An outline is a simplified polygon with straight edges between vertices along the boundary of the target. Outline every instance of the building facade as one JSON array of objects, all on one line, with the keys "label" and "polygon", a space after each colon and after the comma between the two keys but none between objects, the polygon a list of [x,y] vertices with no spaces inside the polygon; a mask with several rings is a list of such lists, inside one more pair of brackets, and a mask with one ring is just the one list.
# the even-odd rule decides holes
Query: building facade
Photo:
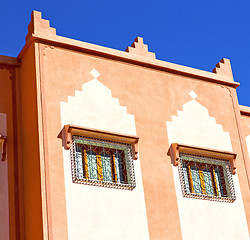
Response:
[{"label": "building facade", "polygon": [[0,173],[0,240],[68,240],[85,239],[89,240],[106,239],[156,240],[175,239],[191,240],[202,239],[249,239],[250,217],[250,108],[238,104],[236,89],[240,84],[234,81],[229,59],[221,59],[212,73],[158,60],[139,36],[124,52],[74,40],[56,35],[56,30],[50,26],[49,21],[42,19],[40,12],[34,11],[31,16],[26,43],[17,58],[0,56],[0,142],[1,150]]}]

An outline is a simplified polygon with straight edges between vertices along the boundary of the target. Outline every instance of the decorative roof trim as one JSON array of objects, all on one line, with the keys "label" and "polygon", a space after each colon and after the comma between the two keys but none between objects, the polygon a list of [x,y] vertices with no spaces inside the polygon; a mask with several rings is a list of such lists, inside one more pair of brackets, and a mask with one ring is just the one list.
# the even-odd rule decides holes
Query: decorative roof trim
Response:
[{"label": "decorative roof trim", "polygon": [[41,33],[39,34],[32,34],[26,43],[24,47],[18,56],[19,59],[26,51],[30,44],[34,42],[41,43],[71,50],[84,53],[103,57],[118,61],[126,62],[161,71],[168,72],[179,75],[181,75],[222,85],[231,86],[229,87],[237,88],[240,84],[236,82],[232,82],[232,78],[228,76],[205,71],[172,63],[171,63],[156,59],[129,53],[92,44],[83,42],[76,40],[68,38],[50,34]]},{"label": "decorative roof trim", "polygon": [[130,46],[126,48],[125,52],[129,52],[128,53],[140,55],[146,57],[154,58],[154,59],[156,58],[155,53],[149,52],[148,49],[148,45],[144,44],[143,39],[142,37],[137,37],[132,44],[130,48]]}]

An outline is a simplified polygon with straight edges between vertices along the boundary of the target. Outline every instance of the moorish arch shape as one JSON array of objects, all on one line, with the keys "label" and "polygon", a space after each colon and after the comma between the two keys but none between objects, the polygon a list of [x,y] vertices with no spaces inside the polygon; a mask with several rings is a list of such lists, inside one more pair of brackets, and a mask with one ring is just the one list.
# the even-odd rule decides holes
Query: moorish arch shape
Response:
[{"label": "moorish arch shape", "polygon": [[184,104],[182,111],[177,110],[177,116],[172,116],[172,121],[166,121],[169,141],[169,144],[174,143],[179,143],[203,147],[228,151],[232,151],[232,147],[229,133],[224,131],[223,130],[222,125],[216,123],[215,118],[210,116],[208,110],[196,100],[197,94],[192,90],[189,95],[192,97],[192,100]]},{"label": "moorish arch shape", "polygon": [[94,69],[90,72],[94,79],[82,85],[82,91],[75,91],[75,96],[68,96],[68,102],[61,102],[61,112],[64,117],[62,120],[62,126],[70,123],[71,124],[114,132],[127,134],[136,135],[135,122],[134,115],[127,113],[127,108],[120,105],[118,99],[112,97],[111,90],[108,88],[97,79],[100,74]]},{"label": "moorish arch shape", "polygon": [[[140,159],[134,162],[134,166],[136,186],[132,191],[96,186],[77,184],[72,181],[72,167],[71,162],[72,156],[71,151],[63,149],[63,158],[65,182],[65,188],[68,230],[68,240],[83,239],[87,239],[91,240],[98,239],[117,239],[117,234],[123,232],[122,239],[142,239],[149,240],[149,236],[145,203],[145,199],[141,174]],[[76,125],[87,128],[116,133],[122,135],[136,135],[136,131],[134,115],[127,113],[126,107],[120,105],[118,99],[112,97],[111,90],[97,79],[101,73],[94,69],[90,72],[93,77],[92,80],[82,85],[82,91],[75,91],[75,96],[69,96],[67,102],[61,102],[61,118],[62,126],[69,124]],[[95,225],[98,226],[98,231],[89,232]],[[87,221],[82,222],[83,216]],[[128,228],[129,231],[123,230]]]},{"label": "moorish arch shape", "polygon": [[[202,229],[203,235],[203,239],[237,239],[237,236],[242,235],[244,239],[248,239],[248,235],[246,218],[237,173],[232,176],[236,195],[236,200],[232,203],[220,202],[196,199],[183,196],[181,184],[181,176],[179,170],[181,168],[172,165],[177,200],[183,239],[200,239],[199,231],[194,231],[194,226],[198,229]],[[232,152],[232,146],[229,133],[224,131],[223,130],[222,125],[216,123],[215,118],[210,116],[208,110],[197,101],[196,102],[197,94],[192,90],[189,95],[192,97],[192,100],[184,104],[182,111],[177,111],[177,116],[173,116],[171,121],[166,121],[167,129],[167,134],[169,141],[169,145],[172,143],[178,143],[186,145],[190,145],[202,148],[206,148]]]}]

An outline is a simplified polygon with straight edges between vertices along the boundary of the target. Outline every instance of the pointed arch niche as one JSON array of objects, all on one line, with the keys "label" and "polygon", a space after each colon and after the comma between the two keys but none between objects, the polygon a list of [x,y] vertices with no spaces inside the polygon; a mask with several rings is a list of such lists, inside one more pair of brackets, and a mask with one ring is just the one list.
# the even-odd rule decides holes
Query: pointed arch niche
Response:
[{"label": "pointed arch niche", "polygon": [[[244,208],[237,173],[232,175],[234,187],[235,187],[236,199],[233,203],[210,201],[184,197],[182,191],[178,167],[172,165],[177,199],[183,239],[231,239],[248,239],[248,231]],[[182,111],[177,111],[177,116],[173,116],[171,121],[166,121],[167,129],[167,133],[169,141],[169,146],[173,143],[177,143],[181,145],[189,145],[204,149],[206,148],[215,150],[232,152],[232,146],[229,133],[224,131],[223,130],[222,125],[216,123],[216,118],[209,116],[209,111],[196,100],[197,96],[192,90],[189,95],[192,97],[192,100],[184,104]],[[193,231],[194,227],[198,229],[202,229],[202,235],[197,231]]]},{"label": "pointed arch niche", "polygon": [[[63,148],[64,170],[67,216],[69,240],[78,239],[87,239],[91,240],[98,239],[117,239],[117,233],[122,234],[122,239],[149,239],[148,228],[144,196],[143,185],[141,176],[140,159],[134,162],[134,166],[136,186],[132,191],[78,184],[72,182],[71,165],[71,158],[70,151]],[[75,91],[75,96],[69,96],[67,102],[61,102],[61,115],[62,127],[66,125],[75,125],[91,129],[97,129],[122,135],[136,135],[135,120],[133,115],[127,113],[126,107],[120,105],[118,99],[112,97],[111,90],[108,88],[97,79],[101,73],[94,69],[90,73],[94,78],[90,81],[82,85],[82,91]],[[82,225],[82,217],[87,220]],[[98,224],[98,231],[95,230]],[[111,237],[110,233],[113,233]]]},{"label": "pointed arch niche", "polygon": [[183,111],[177,111],[177,116],[172,116],[172,121],[166,121],[169,143],[178,143],[195,146],[221,150],[226,151],[232,151],[232,147],[229,133],[224,131],[223,130],[222,125],[216,123],[216,118],[209,116],[208,110],[196,100],[197,95],[192,90],[189,95],[194,99],[188,102],[183,105]]},{"label": "pointed arch niche", "polygon": [[100,74],[94,69],[90,72],[93,75],[94,79],[82,85],[82,91],[75,91],[75,96],[68,96],[68,102],[61,102],[62,126],[70,124],[108,131],[127,134],[136,135],[134,115],[127,113],[127,108],[120,105],[118,99],[112,97],[111,90],[101,83],[97,78]]}]

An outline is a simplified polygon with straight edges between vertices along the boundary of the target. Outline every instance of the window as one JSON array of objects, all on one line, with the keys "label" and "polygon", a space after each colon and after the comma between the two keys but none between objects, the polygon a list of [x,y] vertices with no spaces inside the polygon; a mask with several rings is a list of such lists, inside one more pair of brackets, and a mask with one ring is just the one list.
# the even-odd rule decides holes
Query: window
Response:
[{"label": "window", "polygon": [[205,199],[217,201],[232,202],[236,199],[233,182],[232,174],[236,174],[236,167],[235,163],[237,154],[230,152],[198,147],[175,143],[172,143],[169,149],[168,154],[171,158],[172,163],[174,166],[178,166],[179,173],[182,189],[183,196],[193,198]]},{"label": "window", "polygon": [[223,201],[235,201],[235,194],[230,168],[229,162],[222,159],[218,159],[205,156],[201,156],[184,153],[180,153],[180,161],[179,170],[183,192],[183,196]]},{"label": "window", "polygon": [[70,149],[71,153],[72,179],[74,183],[78,183],[92,185],[109,187],[113,188],[128,189],[132,190],[135,186],[135,176],[134,172],[133,161],[138,159],[138,145],[139,137],[135,136],[106,131],[68,124],[64,126],[57,137],[62,139],[62,145],[66,151]]},{"label": "window", "polygon": [[6,155],[6,147],[7,137],[0,135],[0,143],[1,155],[0,157],[1,161],[5,161]]},{"label": "window", "polygon": [[126,189],[133,189],[135,186],[135,181],[133,164],[132,153],[132,148],[131,144],[122,143],[111,141],[72,135],[72,147],[71,149],[72,165],[73,182],[78,183],[101,186]]}]

